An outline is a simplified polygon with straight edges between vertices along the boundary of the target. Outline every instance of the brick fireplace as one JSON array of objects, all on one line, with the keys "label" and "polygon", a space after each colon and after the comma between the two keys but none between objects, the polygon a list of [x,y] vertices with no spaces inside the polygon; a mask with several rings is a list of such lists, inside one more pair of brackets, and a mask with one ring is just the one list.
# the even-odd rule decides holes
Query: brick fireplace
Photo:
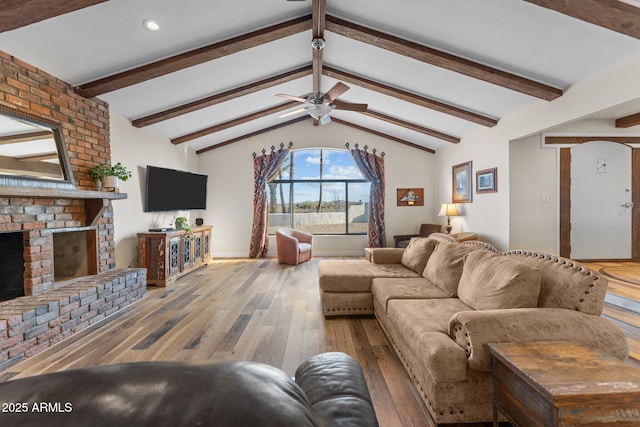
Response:
[{"label": "brick fireplace", "polygon": [[98,192],[95,183],[88,175],[88,167],[111,161],[108,103],[95,98],[87,99],[77,95],[71,85],[0,50],[0,105],[7,110],[55,124],[60,132],[75,186],[71,189],[58,190],[27,185],[17,188],[0,184],[0,302],[0,326],[0,370],[36,353],[77,331],[105,318],[146,294],[146,271],[142,269],[115,270],[115,248],[112,203],[122,196]]},{"label": "brick fireplace", "polygon": [[[24,295],[36,295],[54,288],[54,283],[81,275],[65,273],[60,269],[56,280],[55,267],[55,240],[59,241],[58,258],[64,258],[58,261],[63,263],[73,255],[73,251],[63,252],[65,235],[79,233],[84,244],[81,249],[76,242],[73,246],[82,251],[85,259],[77,262],[84,262],[86,275],[107,271],[115,267],[113,257],[113,228],[110,208],[104,213],[96,225],[87,225],[86,210],[85,203],[94,203],[83,200],[36,198],[0,198],[0,221],[4,216],[6,223],[0,223],[1,234],[22,235],[22,253],[24,265]],[[38,219],[46,219],[49,221],[38,221]]]}]

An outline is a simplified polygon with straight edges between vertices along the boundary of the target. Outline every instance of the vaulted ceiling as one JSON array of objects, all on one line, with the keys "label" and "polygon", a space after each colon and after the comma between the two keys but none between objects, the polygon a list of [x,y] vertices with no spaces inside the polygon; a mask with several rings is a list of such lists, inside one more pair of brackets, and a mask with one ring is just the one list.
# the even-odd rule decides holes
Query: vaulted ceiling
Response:
[{"label": "vaulted ceiling", "polygon": [[[339,81],[351,87],[338,98],[343,102],[368,104],[367,112],[332,110],[332,122],[359,128],[429,152],[457,141],[479,128],[495,126],[501,118],[534,102],[552,102],[577,82],[625,58],[640,53],[640,4],[635,0],[527,0],[399,0],[394,2],[379,0],[244,0],[240,1],[100,0],[30,0],[5,4],[0,19],[0,49],[71,83],[80,95],[105,99],[115,112],[131,120],[133,125],[166,136],[173,144],[190,147],[200,153],[300,120],[308,120],[311,133],[315,123],[304,111],[280,117],[301,108],[301,103],[276,96],[279,92],[304,98],[315,89],[325,93]],[[323,37],[326,46],[319,53],[310,47],[314,35]],[[149,17],[159,22],[160,30],[150,31],[142,25]]]}]

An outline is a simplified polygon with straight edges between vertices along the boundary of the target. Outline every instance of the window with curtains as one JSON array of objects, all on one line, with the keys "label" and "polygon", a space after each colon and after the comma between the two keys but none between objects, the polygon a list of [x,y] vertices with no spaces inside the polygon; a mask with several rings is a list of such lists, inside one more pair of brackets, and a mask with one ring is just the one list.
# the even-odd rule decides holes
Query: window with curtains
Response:
[{"label": "window with curtains", "polygon": [[268,182],[267,194],[268,204],[268,234],[274,234],[276,229],[281,227],[294,228],[316,234],[367,234],[368,226],[368,207],[370,195],[370,183],[365,180],[355,163],[349,151],[334,149],[303,149],[289,152],[280,170],[272,180]]}]

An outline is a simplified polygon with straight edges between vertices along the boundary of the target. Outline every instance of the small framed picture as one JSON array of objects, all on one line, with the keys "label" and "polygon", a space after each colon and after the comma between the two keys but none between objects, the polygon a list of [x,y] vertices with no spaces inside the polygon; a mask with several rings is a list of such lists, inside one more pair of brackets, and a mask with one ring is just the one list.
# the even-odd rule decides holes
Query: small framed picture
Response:
[{"label": "small framed picture", "polygon": [[397,206],[424,206],[424,188],[397,188]]},{"label": "small framed picture", "polygon": [[492,193],[497,192],[497,168],[490,168],[492,169],[487,169],[476,172],[476,193]]},{"label": "small framed picture", "polygon": [[452,167],[452,203],[470,203],[472,200],[472,160],[464,163],[459,164]]}]

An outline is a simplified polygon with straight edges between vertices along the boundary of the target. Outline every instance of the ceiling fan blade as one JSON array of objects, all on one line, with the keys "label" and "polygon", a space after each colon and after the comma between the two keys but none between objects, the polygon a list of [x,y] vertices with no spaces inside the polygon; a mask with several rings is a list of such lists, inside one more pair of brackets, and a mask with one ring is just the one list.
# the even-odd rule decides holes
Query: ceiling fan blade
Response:
[{"label": "ceiling fan blade", "polygon": [[332,102],[341,95],[346,92],[349,88],[350,87],[341,82],[338,82],[326,93],[324,98],[330,102]]},{"label": "ceiling fan blade", "polygon": [[362,112],[366,111],[368,107],[368,104],[355,103],[351,103],[338,100],[336,100],[332,102],[332,103],[335,108],[335,109]]},{"label": "ceiling fan blade", "polygon": [[304,108],[300,108],[293,111],[288,112],[278,116],[280,118],[282,118],[297,114],[301,112],[305,112],[305,110]]},{"label": "ceiling fan blade", "polygon": [[278,93],[280,94],[276,94],[276,96],[288,99],[297,101],[303,103],[307,101],[306,99],[291,95]]}]

